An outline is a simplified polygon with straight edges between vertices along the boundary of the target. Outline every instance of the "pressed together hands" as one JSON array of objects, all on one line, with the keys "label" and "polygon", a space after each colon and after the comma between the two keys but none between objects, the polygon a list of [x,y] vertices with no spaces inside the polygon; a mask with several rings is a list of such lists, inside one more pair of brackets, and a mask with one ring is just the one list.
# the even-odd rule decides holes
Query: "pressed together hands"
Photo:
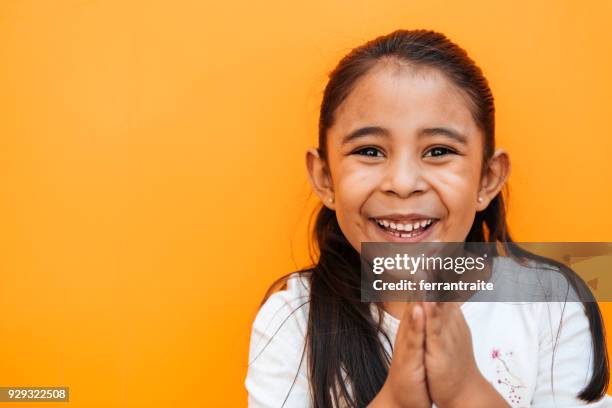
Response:
[{"label": "pressed together hands", "polygon": [[471,333],[458,303],[411,302],[406,304],[396,337],[391,364],[387,378],[381,390],[368,407],[383,407],[430,408],[433,402],[439,408],[471,407],[478,408],[510,407],[505,400],[481,374],[476,364],[472,347]]}]

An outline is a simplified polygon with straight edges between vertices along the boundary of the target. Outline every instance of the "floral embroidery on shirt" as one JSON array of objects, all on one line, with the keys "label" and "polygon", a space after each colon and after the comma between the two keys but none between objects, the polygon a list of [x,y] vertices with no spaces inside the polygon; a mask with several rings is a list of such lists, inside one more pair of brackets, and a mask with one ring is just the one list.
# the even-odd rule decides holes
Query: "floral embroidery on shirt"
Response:
[{"label": "floral embroidery on shirt", "polygon": [[502,352],[502,350],[498,348],[493,348],[490,355],[495,364],[495,380],[498,390],[505,393],[507,401],[511,403],[513,407],[528,407],[529,403],[524,400],[524,391],[526,388],[521,379],[514,373],[512,368],[513,356],[513,352],[511,351]]}]

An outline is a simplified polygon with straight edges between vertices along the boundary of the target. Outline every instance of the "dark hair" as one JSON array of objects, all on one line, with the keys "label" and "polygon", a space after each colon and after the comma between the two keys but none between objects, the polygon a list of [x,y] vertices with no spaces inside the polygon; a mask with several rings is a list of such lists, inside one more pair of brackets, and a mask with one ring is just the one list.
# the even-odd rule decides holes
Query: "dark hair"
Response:
[{"label": "dark hair", "polygon": [[[386,353],[378,335],[381,331],[382,312],[376,320],[372,315],[369,304],[361,301],[360,290],[360,260],[358,252],[347,240],[340,228],[334,211],[322,205],[316,214],[312,237],[318,251],[318,258],[312,267],[299,272],[307,274],[310,281],[309,313],[306,340],[311,391],[315,407],[338,406],[341,399],[351,407],[365,407],[379,392],[386,378],[391,357]],[[357,81],[381,60],[388,59],[417,66],[437,69],[467,95],[474,120],[484,135],[483,171],[495,149],[494,100],[487,81],[480,70],[463,49],[452,42],[443,34],[427,30],[397,30],[387,35],[381,36],[354,49],[344,57],[330,74],[321,105],[319,127],[319,154],[327,161],[327,131],[333,125],[335,112],[351,91]],[[467,242],[500,242],[504,252],[524,264],[529,260],[541,261],[558,268],[580,294],[591,293],[583,281],[569,268],[554,260],[538,256],[519,247],[511,238],[507,225],[504,198],[508,193],[507,186],[492,201],[485,210],[478,212],[466,239]],[[583,302],[593,342],[594,356],[593,376],[577,397],[585,401],[596,401],[605,395],[609,378],[609,370],[602,317],[596,301]],[[286,280],[289,274],[276,281],[267,293],[266,299],[277,284]]]}]

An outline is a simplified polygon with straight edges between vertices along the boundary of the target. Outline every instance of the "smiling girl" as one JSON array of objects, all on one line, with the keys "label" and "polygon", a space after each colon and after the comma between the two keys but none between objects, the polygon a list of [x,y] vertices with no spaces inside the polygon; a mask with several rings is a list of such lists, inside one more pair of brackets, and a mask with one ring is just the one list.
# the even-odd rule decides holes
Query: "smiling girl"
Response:
[{"label": "smiling girl", "polygon": [[493,265],[517,273],[531,273],[526,261],[544,260],[514,245],[507,229],[503,190],[510,171],[509,155],[503,149],[495,148],[494,101],[486,79],[465,51],[437,32],[400,30],[361,45],[343,58],[330,76],[321,104],[318,148],[307,150],[306,161],[310,182],[323,204],[316,216],[314,235],[319,254],[315,266],[280,278],[284,289],[267,295],[252,327],[249,370],[245,381],[250,406],[330,407],[335,406],[365,407],[541,407],[607,406],[608,364],[601,313],[595,302],[517,303],[438,303],[360,302],[360,254],[361,242],[500,242],[508,255]]}]

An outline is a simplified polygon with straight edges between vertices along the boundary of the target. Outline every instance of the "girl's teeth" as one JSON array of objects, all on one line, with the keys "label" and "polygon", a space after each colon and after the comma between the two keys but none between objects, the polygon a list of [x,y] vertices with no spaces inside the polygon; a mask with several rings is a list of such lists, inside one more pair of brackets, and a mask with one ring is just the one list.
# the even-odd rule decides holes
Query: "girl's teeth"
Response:
[{"label": "girl's teeth", "polygon": [[[411,237],[416,234],[417,229],[420,232],[423,228],[431,224],[433,221],[431,218],[426,220],[418,221],[413,223],[409,223],[403,224],[385,220],[377,220],[377,223],[381,226],[390,230],[393,235],[406,238]],[[400,233],[400,231],[405,231],[408,233]],[[409,233],[414,230],[414,234]]]}]

